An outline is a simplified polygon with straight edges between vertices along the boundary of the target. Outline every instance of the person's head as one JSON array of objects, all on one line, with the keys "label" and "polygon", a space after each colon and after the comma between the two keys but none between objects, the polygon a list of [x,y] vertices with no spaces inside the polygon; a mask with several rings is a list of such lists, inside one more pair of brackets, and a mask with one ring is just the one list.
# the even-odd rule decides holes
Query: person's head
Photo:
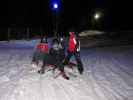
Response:
[{"label": "person's head", "polygon": [[71,32],[73,31],[69,32],[70,37],[71,36],[74,36],[75,34],[75,32]]},{"label": "person's head", "polygon": [[41,40],[40,43],[47,43],[47,37],[43,36],[42,38],[41,36]]},{"label": "person's head", "polygon": [[76,38],[79,38],[79,34],[80,33],[76,32],[75,33]]},{"label": "person's head", "polygon": [[52,44],[52,48],[57,51],[60,49],[59,46],[59,41],[56,37],[54,40],[53,38]]},{"label": "person's head", "polygon": [[57,38],[56,38],[55,39],[54,38],[52,42],[54,43],[52,44],[59,44],[59,42]]}]

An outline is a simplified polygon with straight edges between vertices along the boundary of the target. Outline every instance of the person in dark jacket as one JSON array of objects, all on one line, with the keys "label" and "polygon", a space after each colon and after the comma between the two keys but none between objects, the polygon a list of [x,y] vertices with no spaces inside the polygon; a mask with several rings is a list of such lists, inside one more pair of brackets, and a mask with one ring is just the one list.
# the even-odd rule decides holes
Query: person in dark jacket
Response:
[{"label": "person in dark jacket", "polygon": [[69,32],[70,35],[68,45],[67,55],[64,61],[64,65],[68,64],[70,60],[71,57],[74,56],[76,60],[79,73],[82,74],[84,69],[83,70],[83,65],[81,60],[80,57],[80,41],[77,33],[75,36],[75,32]]}]

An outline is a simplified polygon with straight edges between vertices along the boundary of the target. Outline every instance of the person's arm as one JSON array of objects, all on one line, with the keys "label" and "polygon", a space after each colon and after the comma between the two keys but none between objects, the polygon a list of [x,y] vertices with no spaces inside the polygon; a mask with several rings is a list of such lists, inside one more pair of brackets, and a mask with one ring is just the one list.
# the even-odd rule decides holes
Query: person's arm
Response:
[{"label": "person's arm", "polygon": [[76,39],[76,51],[79,52],[80,52],[80,43],[79,39]]},{"label": "person's arm", "polygon": [[49,53],[51,55],[54,53],[53,48],[50,48]]}]

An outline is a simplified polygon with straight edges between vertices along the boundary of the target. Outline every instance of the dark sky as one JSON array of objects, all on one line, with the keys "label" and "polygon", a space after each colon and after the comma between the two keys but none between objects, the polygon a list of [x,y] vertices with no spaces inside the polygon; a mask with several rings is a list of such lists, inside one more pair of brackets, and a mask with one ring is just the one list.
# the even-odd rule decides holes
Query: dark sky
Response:
[{"label": "dark sky", "polygon": [[[105,10],[106,11],[106,15],[105,22],[106,28],[112,28],[117,29],[124,28],[126,29],[131,28],[132,30],[133,26],[132,5],[131,0],[117,1],[119,0],[63,0],[63,2],[61,8],[59,12],[60,12],[58,16],[59,18],[60,26],[67,28],[75,26],[77,27],[81,24],[87,20],[89,13],[91,14],[92,11],[96,8],[101,8]],[[0,25],[1,27],[6,26],[23,26],[40,27],[44,27],[46,28],[51,27],[51,23],[53,23],[53,13],[50,8],[49,5],[49,0],[8,0],[8,2],[2,2],[0,3],[1,7],[0,12]]]},{"label": "dark sky", "polygon": [[109,8],[108,12],[109,12],[108,22],[111,22],[109,23],[112,27],[116,28],[121,29],[133,29],[133,17],[132,10],[133,8],[132,1],[128,0],[124,0],[118,1],[117,2],[113,0],[114,1],[112,1],[108,4],[110,5]]}]

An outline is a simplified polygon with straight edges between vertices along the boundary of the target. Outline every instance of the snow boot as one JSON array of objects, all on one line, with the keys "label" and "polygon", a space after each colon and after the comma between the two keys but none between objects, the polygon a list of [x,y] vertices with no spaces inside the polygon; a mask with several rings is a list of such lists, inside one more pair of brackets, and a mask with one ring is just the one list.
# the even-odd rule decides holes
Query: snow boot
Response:
[{"label": "snow boot", "polygon": [[83,74],[83,67],[78,65],[78,70],[81,75]]},{"label": "snow boot", "polygon": [[69,77],[64,73],[66,72],[61,72],[63,78],[67,80],[69,80]]},{"label": "snow boot", "polygon": [[44,70],[39,70],[38,73],[40,74],[44,74],[45,73]]}]

